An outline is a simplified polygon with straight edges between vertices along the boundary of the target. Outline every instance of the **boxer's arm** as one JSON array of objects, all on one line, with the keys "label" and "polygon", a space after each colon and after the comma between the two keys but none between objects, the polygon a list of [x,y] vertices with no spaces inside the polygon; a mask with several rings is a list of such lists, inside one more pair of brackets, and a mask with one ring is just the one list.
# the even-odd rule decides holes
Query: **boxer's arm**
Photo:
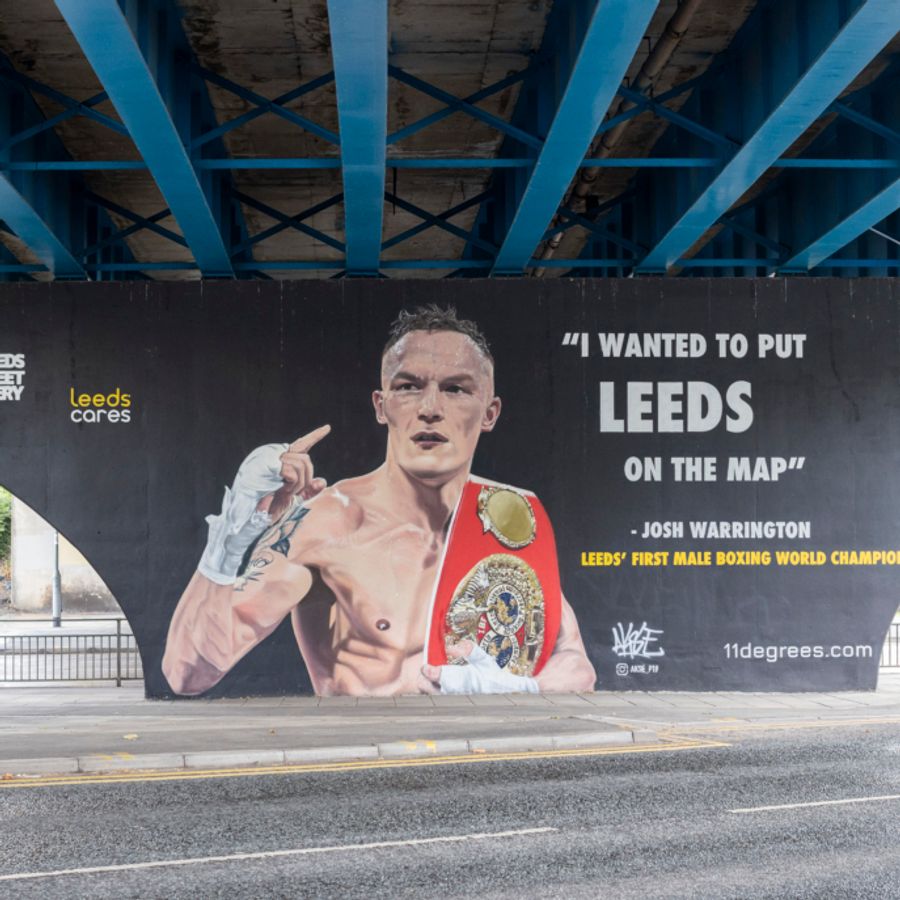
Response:
[{"label": "boxer's arm", "polygon": [[[302,538],[296,532],[309,510],[301,501],[311,499],[326,487],[323,479],[315,478],[308,451],[331,430],[325,425],[289,445],[266,445],[253,451],[242,463],[231,489],[226,489],[221,514],[208,517],[209,531],[207,544],[196,572],[180,600],[171,623],[163,663],[163,672],[175,693],[198,694],[215,685],[240,658],[272,632],[309,590],[313,576],[298,560]],[[240,578],[236,577],[246,551],[256,543],[252,558]]]},{"label": "boxer's arm", "polygon": [[582,691],[590,691],[594,689],[596,678],[596,673],[587,656],[575,614],[564,595],[562,599],[560,628],[553,653],[536,679],[539,691],[543,693]]},{"label": "boxer's arm", "polygon": [[308,591],[312,582],[312,574],[306,566],[293,561],[267,545],[255,550],[244,574],[232,585],[219,584],[196,572],[181,598],[171,622],[162,667],[164,675],[175,693],[189,695],[200,694],[212,687],[250,650],[271,634]]}]

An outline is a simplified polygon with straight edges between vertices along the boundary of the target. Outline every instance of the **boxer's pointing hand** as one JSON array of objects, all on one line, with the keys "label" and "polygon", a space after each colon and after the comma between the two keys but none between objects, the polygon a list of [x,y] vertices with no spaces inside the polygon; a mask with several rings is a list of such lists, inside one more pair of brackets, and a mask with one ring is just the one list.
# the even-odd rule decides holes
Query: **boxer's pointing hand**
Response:
[{"label": "boxer's pointing hand", "polygon": [[308,452],[331,432],[331,426],[326,424],[295,440],[280,457],[281,463],[280,475],[283,481],[283,486],[273,494],[267,511],[273,520],[278,519],[288,507],[293,496],[298,495],[305,501],[315,496],[325,488],[327,483],[323,478],[315,477],[313,464]]}]

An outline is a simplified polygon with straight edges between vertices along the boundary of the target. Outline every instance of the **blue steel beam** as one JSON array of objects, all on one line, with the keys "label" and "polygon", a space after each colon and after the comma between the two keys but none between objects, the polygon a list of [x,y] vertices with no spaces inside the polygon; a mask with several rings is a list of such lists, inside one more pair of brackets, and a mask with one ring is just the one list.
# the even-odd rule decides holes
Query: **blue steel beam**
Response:
[{"label": "blue steel beam", "polygon": [[[198,159],[193,163],[198,170],[245,170],[254,171],[339,169],[341,165],[339,158],[319,157],[301,158],[239,157],[219,159]],[[493,169],[532,168],[533,158],[464,157],[435,157],[415,158],[389,158],[386,163],[387,169]],[[43,171],[47,172],[106,171],[146,171],[147,164],[140,160],[28,160],[4,161],[0,158],[0,171]],[[721,167],[721,159],[710,157],[604,157],[600,158],[586,158],[578,165],[585,168],[634,169],[705,169]],[[792,157],[781,157],[771,168],[800,169],[874,169],[887,170],[900,168],[900,158]]]},{"label": "blue steel beam", "polygon": [[598,129],[596,137],[600,137],[604,133],[617,127],[621,124],[642,114],[650,109],[650,102],[661,106],[667,102],[693,89],[707,80],[718,68],[714,65],[713,67],[700,75],[681,83],[668,91],[654,96],[653,102],[637,92],[633,92],[641,98],[634,106],[605,120]]},{"label": "blue steel beam", "polygon": [[[228,79],[198,65],[192,68],[207,81],[227,90],[242,99],[254,105],[263,113],[272,113],[334,145],[339,145],[338,135],[307,118],[282,105],[279,98],[270,100]],[[332,81],[335,77],[331,74],[290,92],[286,96],[291,100]],[[251,119],[248,115],[243,117],[245,122]],[[224,125],[214,131],[221,132]]]},{"label": "blue steel beam", "polygon": [[661,103],[651,100],[637,91],[622,87],[617,92],[624,99],[635,104],[635,108],[639,111],[651,111],[661,118],[697,135],[712,145],[728,152],[733,152],[739,148],[737,142],[675,111],[669,109]]},{"label": "blue steel beam", "polygon": [[595,239],[608,240],[629,253],[638,256],[644,253],[646,249],[632,242],[628,238],[610,231],[601,225],[582,216],[565,207],[561,207],[559,211],[560,218],[565,221],[561,224],[554,225],[541,239],[549,239],[553,233],[572,225],[578,225],[592,233]]},{"label": "blue steel beam", "polygon": [[56,278],[85,278],[85,270],[68,245],[71,238],[69,215],[70,209],[66,197],[67,185],[49,195],[38,189],[32,180],[13,179],[0,174],[0,215],[10,228],[38,257]]},{"label": "blue steel beam", "polygon": [[568,20],[555,31],[559,41],[556,70],[547,83],[555,95],[555,112],[542,147],[526,180],[513,178],[508,181],[514,196],[504,198],[505,205],[514,209],[491,271],[495,274],[521,274],[558,208],[622,82],[623,78],[656,8],[656,0],[587,0],[570,3]]},{"label": "blue steel beam", "polygon": [[[92,108],[105,98],[105,94],[98,94],[81,103],[14,70],[6,60],[0,57],[0,220],[4,221],[4,229],[16,234],[43,262],[35,271],[48,271],[58,278],[86,278],[92,264],[129,264],[133,258],[119,231],[105,210],[95,202],[53,127],[73,116],[85,116],[96,120],[98,115]],[[46,94],[65,108],[63,112],[46,120],[30,93]],[[0,273],[7,276],[26,271],[6,267]],[[12,262],[8,253],[3,253],[7,266],[30,265]],[[137,271],[124,277],[143,278],[143,274]],[[102,125],[115,121],[100,115]]]},{"label": "blue steel beam", "polygon": [[328,12],[337,97],[345,215],[346,269],[352,275],[377,275],[380,254],[384,196],[387,125],[387,55],[388,47],[387,0],[328,0]]},{"label": "blue steel beam", "polygon": [[[896,209],[900,208],[900,180],[895,172],[875,163],[874,157],[895,157],[900,124],[900,94],[895,90],[900,66],[895,65],[830,107],[828,112],[839,112],[804,150],[804,158],[811,166],[787,169],[720,220],[729,229],[717,232],[704,249],[703,259],[748,259],[762,250],[773,257],[764,268],[745,267],[719,270],[731,275],[796,274],[814,273],[841,275],[864,274],[853,270],[866,269],[865,274],[890,274],[897,249],[872,227],[886,217],[897,218]],[[814,164],[852,155],[856,156],[838,178],[815,171]],[[865,260],[869,265],[850,265],[847,260]],[[884,264],[877,265],[879,255]]]},{"label": "blue steel beam", "polygon": [[[900,208],[900,179],[897,179],[852,213],[839,221],[805,247],[796,252],[778,268],[781,273],[805,272],[818,266],[842,248]],[[826,265],[831,266],[834,261],[828,261]]]},{"label": "blue steel beam", "polygon": [[[285,271],[332,271],[345,269],[345,260],[267,260],[263,261],[235,262],[235,269],[240,272]],[[490,261],[449,259],[402,259],[398,260],[384,260],[380,267],[387,270],[449,270],[466,269],[487,271]],[[191,271],[197,268],[196,262],[134,262],[87,264],[88,271],[100,273],[131,273],[149,271]],[[619,269],[630,265],[621,259],[554,259],[542,261],[536,259],[529,261],[532,266],[540,265],[558,268]],[[44,266],[23,264],[8,266],[0,265],[0,273],[6,271],[20,273],[43,271]]]},{"label": "blue steel beam", "polygon": [[[673,220],[664,221],[651,241],[651,248],[636,270],[643,273],[664,272],[678,263],[706,232],[779,158],[829,106],[900,29],[900,4],[895,0],[866,0],[848,5],[840,0],[829,0],[828,4],[799,2],[762,5],[759,14],[779,16],[792,27],[791,46],[806,53],[812,61],[798,77],[786,53],[774,60],[764,76],[770,80],[762,91],[758,73],[760,58],[745,50],[744,71],[748,80],[735,91],[733,84],[727,84],[728,102],[740,110],[744,128],[749,132],[740,149],[724,161],[721,170],[706,181],[682,186],[680,193],[684,199]],[[770,23],[769,33],[778,33],[782,21]],[[720,103],[725,103],[724,93],[719,94]],[[655,190],[665,189],[658,182]]]},{"label": "blue steel beam", "polygon": [[[235,158],[197,159],[193,163],[198,170],[307,170],[340,169],[341,159],[328,157],[239,157]],[[531,158],[463,157],[388,158],[385,164],[387,169],[492,169],[531,168],[535,162]],[[722,159],[714,157],[603,157],[583,159],[578,166],[587,168],[638,169],[682,169],[719,168]],[[4,161],[0,158],[0,171],[145,171],[148,165],[141,160],[28,160]],[[900,158],[792,157],[781,157],[773,164],[772,168],[810,169],[900,169]]]},{"label": "blue steel beam", "polygon": [[12,69],[4,69],[0,74],[4,80],[14,82],[22,85],[32,92],[41,94],[61,105],[69,112],[76,115],[82,115],[92,119],[117,133],[127,136],[127,131],[126,127],[113,118],[91,108],[97,104],[91,101],[102,102],[96,97],[81,103],[58,90]]},{"label": "blue steel beam", "polygon": [[[320,77],[282,94],[272,100],[221,124],[197,137],[192,142],[192,150],[196,150],[201,146],[224,135],[229,132],[245,125],[257,118],[271,111],[270,105],[281,107],[291,101],[314,91],[334,81],[334,73],[328,73]],[[236,86],[233,82],[228,81],[229,85]],[[334,142],[329,137],[329,142]]]},{"label": "blue steel beam", "polygon": [[446,232],[465,241],[470,240],[476,246],[480,247],[490,253],[495,253],[497,248],[493,245],[476,237],[471,237],[467,231],[454,225],[448,221],[450,216],[435,215],[387,191],[384,198],[393,205],[419,218],[430,226],[437,227]]},{"label": "blue steel beam", "polygon": [[[892,153],[895,161],[900,125],[900,96],[896,89],[900,65],[892,66],[864,86],[831,105],[828,112],[839,112],[804,150],[803,166],[788,168],[719,221],[729,227],[717,233],[703,250],[703,260],[749,259],[761,250],[773,255],[765,266],[721,267],[716,271],[731,275],[800,274],[890,274],[897,257],[895,244],[871,226],[885,216],[898,220],[900,178],[886,166]],[[838,179],[814,171],[817,164],[828,166],[839,159],[845,169]],[[896,230],[892,222],[887,230]]]},{"label": "blue steel beam", "polygon": [[[85,222],[85,204],[77,177],[66,173],[43,173],[0,170],[0,217],[14,234],[28,246],[46,268],[58,278],[86,278],[86,273],[74,248],[83,241]],[[54,132],[40,127],[45,120],[36,104],[8,65],[1,60],[3,78],[0,87],[0,159],[7,164],[23,158],[65,161],[69,158]],[[28,132],[26,138],[16,138]]]},{"label": "blue steel beam", "polygon": [[[900,208],[900,179],[896,172],[860,171],[845,174],[839,190],[830,192],[810,173],[798,173],[786,183],[782,196],[789,204],[780,210],[780,215],[791,215],[793,210],[808,209],[812,214],[794,227],[791,249],[779,268],[781,273],[803,273],[820,266],[832,266],[831,256],[864,234]],[[859,92],[847,103],[835,104],[842,116],[832,124],[829,134],[820,138],[821,152],[853,148],[859,151],[883,154],[896,153],[898,132],[900,125],[900,97],[896,88],[900,67],[895,65],[884,73],[863,92]],[[857,246],[848,249],[848,255],[854,257],[868,256],[867,248]]]},{"label": "blue steel beam", "polygon": [[148,217],[135,217],[133,225],[112,232],[101,240],[85,248],[82,254],[87,257],[111,245],[122,242],[126,238],[146,228],[154,225],[159,221],[169,217],[171,212],[166,208]]},{"label": "blue steel beam", "polygon": [[468,199],[436,216],[425,219],[418,225],[412,227],[385,241],[382,246],[383,251],[406,241],[435,226],[435,222],[428,220],[432,218],[445,221],[474,206],[478,206],[486,198],[486,193],[482,192]]},{"label": "blue steel beam", "polygon": [[[895,130],[884,125],[861,113],[845,103],[837,102],[832,105],[831,109],[853,122],[884,138],[896,147],[900,146],[900,134]],[[897,73],[895,67],[894,72],[895,78]]]},{"label": "blue steel beam", "polygon": [[203,275],[230,276],[234,274],[228,248],[230,236],[226,235],[232,210],[221,180],[212,173],[198,174],[185,147],[190,144],[192,90],[185,79],[187,46],[175,9],[163,0],[54,0],[112,101],[172,212]]},{"label": "blue steel beam", "polygon": [[[470,103],[467,98],[461,99],[395,66],[390,66],[388,70],[391,77],[447,105],[448,113],[459,111],[487,124],[528,146],[538,149],[543,145],[541,139]],[[428,124],[433,124],[437,117],[435,113],[435,117],[429,117]],[[530,73],[535,77],[537,68]],[[408,136],[408,131],[402,136]]]},{"label": "blue steel beam", "polygon": [[295,223],[299,223],[342,202],[344,194],[337,194],[320,203],[289,217],[282,217],[279,212],[279,223],[251,236],[246,237],[240,244],[233,248],[232,255],[236,256],[247,251],[257,244],[283,231],[293,227]]},{"label": "blue steel beam", "polygon": [[118,215],[135,223],[139,230],[149,230],[182,247],[187,247],[187,243],[184,238],[171,230],[157,224],[159,220],[172,214],[168,209],[149,217],[143,217],[116,203],[89,190],[86,195],[88,199],[100,206]]},{"label": "blue steel beam", "polygon": [[52,129],[63,122],[78,115],[84,115],[86,111],[108,99],[104,91],[78,104],[77,103],[62,112],[23,131],[8,139],[5,143],[6,148],[27,139],[43,131]]},{"label": "blue steel beam", "polygon": [[[462,98],[462,103],[466,105],[463,111],[467,112],[477,103],[517,83],[534,74],[536,67],[530,67],[513,74],[466,97]],[[447,104],[444,108],[420,119],[403,128],[388,135],[387,140],[388,145],[399,142],[416,133],[435,124],[458,111],[459,107]]]},{"label": "blue steel beam", "polygon": [[289,216],[263,202],[243,193],[238,192],[237,196],[240,201],[246,205],[283,224],[287,227],[298,231],[342,253],[346,252],[344,244],[314,227],[303,224],[302,218]]}]

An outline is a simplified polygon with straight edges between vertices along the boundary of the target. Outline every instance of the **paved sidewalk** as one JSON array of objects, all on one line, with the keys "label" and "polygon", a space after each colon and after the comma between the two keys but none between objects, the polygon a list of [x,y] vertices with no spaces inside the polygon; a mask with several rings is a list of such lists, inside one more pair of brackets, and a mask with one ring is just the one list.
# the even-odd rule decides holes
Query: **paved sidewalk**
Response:
[{"label": "paved sidewalk", "polygon": [[54,627],[50,618],[45,615],[10,614],[0,615],[0,641],[5,636],[47,636],[58,637],[91,634],[116,634],[117,629],[116,622],[120,620],[122,634],[131,634],[131,627],[124,615],[106,614],[63,615],[60,627]]},{"label": "paved sidewalk", "polygon": [[142,687],[0,687],[0,775],[223,767],[312,763],[351,760],[612,746],[665,740],[673,732],[686,735],[749,725],[824,724],[862,720],[900,722],[900,672],[882,673],[878,691],[824,694],[620,692],[563,695],[411,696],[383,699],[325,698],[281,698],[204,701],[151,701],[143,698]]}]

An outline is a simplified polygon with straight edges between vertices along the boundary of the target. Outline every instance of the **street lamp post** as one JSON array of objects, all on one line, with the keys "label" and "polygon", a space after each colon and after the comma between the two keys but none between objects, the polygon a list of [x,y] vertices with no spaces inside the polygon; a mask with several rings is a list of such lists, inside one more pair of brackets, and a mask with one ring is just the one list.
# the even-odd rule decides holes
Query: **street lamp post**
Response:
[{"label": "street lamp post", "polygon": [[53,563],[52,586],[52,625],[54,628],[61,627],[62,606],[61,593],[61,579],[59,565],[59,533],[54,528],[53,533]]}]

